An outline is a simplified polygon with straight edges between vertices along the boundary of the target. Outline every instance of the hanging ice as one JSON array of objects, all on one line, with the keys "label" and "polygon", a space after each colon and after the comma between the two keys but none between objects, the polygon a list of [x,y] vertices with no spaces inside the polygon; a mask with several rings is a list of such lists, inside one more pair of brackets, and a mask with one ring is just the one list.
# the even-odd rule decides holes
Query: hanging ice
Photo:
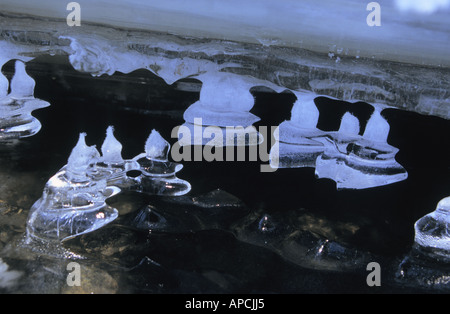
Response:
[{"label": "hanging ice", "polygon": [[183,195],[189,192],[191,188],[189,183],[176,177],[176,173],[180,171],[184,165],[168,161],[168,154],[170,150],[170,144],[155,130],[153,130],[145,142],[145,153],[140,154],[131,160],[138,165],[141,175],[134,179],[134,186],[130,189],[140,192],[159,195],[173,195],[171,196]]},{"label": "hanging ice", "polygon": [[415,243],[422,249],[443,257],[450,259],[450,197],[446,197],[439,202],[435,211],[419,219],[415,224]]},{"label": "hanging ice", "polygon": [[[333,145],[328,145],[323,155],[318,158],[316,164],[316,175],[320,178],[329,178],[335,180],[338,189],[344,188],[349,189],[361,189],[382,186],[407,179],[407,173],[403,167],[395,161],[395,156],[399,149],[388,144],[387,140],[390,128],[388,122],[381,116],[380,109],[376,108],[368,122],[364,133],[362,137],[349,133],[347,138],[331,137]],[[345,126],[345,130],[350,129]]]},{"label": "hanging ice", "polygon": [[381,115],[381,110],[376,108],[366,126],[364,134],[360,136],[360,124],[358,119],[350,113],[345,113],[342,118],[340,127],[338,131],[326,132],[316,128],[319,117],[319,112],[314,102],[315,94],[303,94],[297,93],[297,100],[294,104],[291,114],[291,119],[280,124],[278,128],[279,134],[278,149],[270,151],[270,161],[278,161],[278,167],[285,168],[308,167],[316,167],[315,173],[318,178],[328,178],[335,181],[338,189],[362,189],[389,184],[403,180],[407,178],[407,174],[404,168],[395,161],[395,156],[398,150],[387,143],[390,127],[388,123]]},{"label": "hanging ice", "polygon": [[39,121],[31,115],[31,112],[37,109],[48,107],[50,103],[34,98],[34,92],[35,82],[26,72],[24,62],[17,60],[15,64],[15,72],[10,85],[12,91],[8,95],[8,87],[9,83],[5,76],[0,73],[0,141],[31,136],[35,134],[41,129],[41,125]]},{"label": "hanging ice", "polygon": [[49,241],[63,241],[84,233],[90,232],[102,227],[117,218],[119,212],[105,203],[106,199],[120,192],[119,188],[107,185],[106,179],[93,179],[90,173],[95,171],[95,165],[98,161],[99,154],[95,146],[87,146],[85,142],[85,134],[81,133],[77,144],[72,151],[67,164],[47,182],[42,196],[31,208],[27,223],[27,233],[29,237]]},{"label": "hanging ice", "polygon": [[200,99],[188,108],[183,115],[186,122],[179,130],[179,142],[181,146],[195,145],[235,146],[257,145],[263,141],[262,135],[251,125],[260,119],[248,111],[252,109],[255,100],[250,90],[254,83],[242,76],[223,72],[209,72],[197,77],[203,84],[200,93]]},{"label": "hanging ice", "polygon": [[315,94],[306,95],[298,94],[298,99],[294,104],[291,113],[291,119],[283,122],[278,126],[279,136],[278,150],[271,150],[270,155],[271,164],[277,157],[279,163],[278,167],[283,168],[314,167],[318,156],[322,154],[325,148],[322,137],[326,136],[326,133],[316,128],[319,117],[319,112],[314,102]]}]

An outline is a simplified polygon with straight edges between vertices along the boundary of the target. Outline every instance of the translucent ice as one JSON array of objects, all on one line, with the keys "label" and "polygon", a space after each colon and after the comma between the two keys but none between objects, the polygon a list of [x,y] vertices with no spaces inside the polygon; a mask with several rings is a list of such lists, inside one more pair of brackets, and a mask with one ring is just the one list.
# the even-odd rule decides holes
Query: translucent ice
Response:
[{"label": "translucent ice", "polygon": [[8,92],[9,83],[8,79],[4,76],[2,72],[0,70],[0,99],[1,99],[7,96]]},{"label": "translucent ice", "polygon": [[415,224],[415,243],[419,245],[419,247],[429,250],[438,255],[441,255],[450,258],[450,197],[446,197],[439,202],[435,211],[419,219]]},{"label": "translucent ice", "polygon": [[18,280],[23,274],[22,272],[13,270],[10,270],[8,264],[6,264],[0,257],[0,288],[10,288],[17,284]]},{"label": "translucent ice", "polygon": [[107,185],[106,179],[94,179],[89,175],[100,155],[94,146],[87,146],[85,142],[85,134],[81,133],[79,139],[70,156],[67,164],[46,183],[42,197],[32,205],[27,223],[27,232],[29,239],[36,238],[47,241],[63,241],[74,237],[78,235],[90,232],[102,227],[117,218],[119,212],[105,203],[106,199],[120,192],[119,188]]},{"label": "translucent ice", "polygon": [[41,126],[40,122],[30,114],[32,111],[49,106],[50,103],[34,98],[34,93],[35,81],[25,72],[25,63],[17,59],[15,66],[15,72],[11,82],[11,93],[8,95],[8,89],[9,83],[5,76],[0,73],[0,141],[30,136],[34,135],[40,130]]},{"label": "translucent ice", "polygon": [[129,189],[149,194],[164,195],[183,195],[189,192],[191,188],[189,183],[176,177],[176,173],[183,168],[182,164],[171,162],[167,159],[170,149],[170,144],[155,130],[153,130],[145,142],[145,153],[140,154],[133,159],[142,174],[134,179],[134,185]]},{"label": "translucent ice", "polygon": [[320,178],[329,178],[335,181],[338,189],[344,188],[349,189],[362,189],[385,185],[404,180],[408,177],[404,168],[395,161],[395,156],[398,151],[398,149],[388,144],[387,140],[390,128],[388,122],[382,117],[378,108],[376,108],[368,122],[363,136],[358,136],[357,132],[359,128],[356,120],[349,115],[345,116],[342,120],[340,130],[337,134],[331,134],[327,139],[330,143],[322,155],[317,158],[316,163],[316,175]]},{"label": "translucent ice", "polygon": [[379,109],[376,109],[367,123],[365,131],[363,137],[368,140],[383,143],[387,143],[388,135],[389,135],[390,127],[387,121],[382,117]]},{"label": "translucent ice", "polygon": [[95,146],[88,146],[85,141],[86,133],[80,133],[78,141],[76,145],[73,149],[68,159],[67,167],[66,165],[65,169],[67,178],[72,181],[84,181],[88,180],[88,173],[89,167],[91,167],[100,159],[100,155]]},{"label": "translucent ice", "polygon": [[[291,119],[283,122],[278,126],[279,136],[278,150],[271,150],[270,155],[271,164],[278,157],[278,167],[283,168],[310,167],[314,167],[318,156],[322,154],[325,148],[323,141],[323,137],[327,134],[316,128],[319,117],[319,112],[314,102],[315,95],[298,95],[298,99],[294,104],[291,114]],[[276,156],[273,154],[279,154]]]},{"label": "translucent ice", "polygon": [[11,90],[10,97],[17,99],[28,98],[33,98],[34,96],[35,81],[27,73],[25,69],[25,63],[21,61],[17,60],[15,64],[15,72],[13,77],[11,81]]},{"label": "translucent ice", "polygon": [[[222,133],[221,141],[214,141],[214,146],[235,146],[237,141],[226,140],[227,127],[235,129],[235,127],[241,127],[247,132],[251,131],[249,137],[257,139],[254,141],[245,140],[244,145],[257,145],[263,141],[262,137],[255,129],[247,128],[260,119],[258,117],[249,112],[254,105],[254,98],[250,91],[250,89],[255,83],[243,76],[222,72],[210,72],[197,77],[203,82],[200,94],[200,99],[189,107],[185,112],[183,117],[186,122],[180,130],[185,130],[188,135],[179,133],[180,145],[202,145],[211,144],[211,137],[204,136],[207,127],[213,127]],[[196,126],[202,130],[200,132],[195,132]],[[201,136],[194,137],[199,133]],[[202,121],[200,125],[198,121]]]},{"label": "translucent ice", "polygon": [[346,112],[348,113],[345,113],[341,121],[341,124],[338,132],[339,134],[352,135],[358,135],[360,131],[360,124],[358,118],[357,118],[350,113]]},{"label": "translucent ice", "polygon": [[124,162],[121,152],[122,152],[122,144],[115,138],[113,134],[114,130],[113,126],[109,126],[107,129],[106,137],[101,148],[102,156],[102,161],[107,164],[123,164]]},{"label": "translucent ice", "polygon": [[338,189],[361,189],[384,185],[407,179],[407,174],[404,168],[395,161],[395,156],[398,150],[387,143],[390,127],[387,121],[382,117],[380,108],[376,108],[366,126],[364,134],[360,135],[360,123],[358,118],[349,113],[344,114],[338,131],[326,132],[316,128],[319,117],[319,112],[314,102],[315,94],[305,95],[297,94],[298,99],[295,103],[291,112],[291,119],[280,124],[278,128],[279,134],[278,150],[272,150],[270,154],[271,165],[273,160],[278,161],[278,167],[285,168],[308,167],[316,167],[315,173],[318,178],[328,178],[335,181]]}]

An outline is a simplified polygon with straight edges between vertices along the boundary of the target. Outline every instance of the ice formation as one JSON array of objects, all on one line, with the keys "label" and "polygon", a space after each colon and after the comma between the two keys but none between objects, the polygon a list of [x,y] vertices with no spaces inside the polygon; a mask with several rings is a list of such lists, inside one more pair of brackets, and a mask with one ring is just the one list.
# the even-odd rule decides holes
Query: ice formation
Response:
[{"label": "ice formation", "polygon": [[77,144],[72,151],[66,165],[46,183],[42,197],[33,204],[27,222],[27,233],[29,237],[36,238],[46,241],[63,241],[81,234],[87,233],[102,227],[118,217],[118,211],[105,203],[106,199],[120,192],[119,188],[112,186],[107,186],[107,179],[95,179],[89,174],[99,158],[99,154],[95,146],[87,146],[85,142],[85,134],[81,133]]},{"label": "ice formation", "polygon": [[319,117],[319,112],[314,102],[315,95],[299,95],[297,100],[294,104],[291,114],[291,119],[283,122],[278,126],[279,138],[279,146],[278,150],[271,150],[270,155],[271,165],[273,160],[278,160],[278,168],[285,168],[308,167],[314,167],[317,157],[322,154],[325,148],[322,138],[326,133],[316,128]]},{"label": "ice formation", "polygon": [[[85,141],[86,133],[81,133],[78,140],[69,157],[66,165],[47,182],[42,196],[31,208],[27,223],[27,232],[30,237],[48,241],[63,241],[85,233],[93,231],[109,223],[118,217],[118,211],[105,203],[106,199],[126,190],[150,194],[165,195],[182,195],[188,193],[191,188],[189,183],[176,177],[175,173],[182,169],[182,165],[168,161],[170,146],[157,131],[153,130],[147,140],[145,146],[145,152],[129,160],[123,159],[121,154],[122,146],[114,136],[112,125],[107,130],[105,139],[101,149],[102,157],[95,146],[88,146]],[[127,172],[131,170],[136,170],[142,173],[137,177],[128,177]]]},{"label": "ice formation", "polygon": [[[203,84],[200,93],[200,99],[189,107],[185,112],[183,117],[186,122],[180,130],[188,130],[190,131],[178,134],[180,145],[184,146],[191,145],[205,145],[214,143],[214,146],[238,146],[257,145],[263,141],[262,135],[258,133],[252,124],[260,120],[258,117],[249,112],[252,108],[255,100],[250,90],[254,83],[242,76],[223,72],[209,72],[197,77]],[[234,132],[233,136],[227,135],[227,128]],[[217,133],[223,134],[217,138],[211,136]],[[213,128],[215,132],[208,132]]]},{"label": "ice formation", "polygon": [[385,185],[407,179],[407,174],[404,168],[394,160],[398,149],[387,143],[390,127],[387,121],[381,116],[381,109],[376,108],[368,122],[363,135],[359,135],[360,131],[360,124],[358,119],[350,113],[344,114],[339,130],[335,132],[325,132],[316,128],[319,116],[319,112],[314,103],[314,95],[299,95],[293,107],[291,119],[280,124],[279,129],[279,151],[271,151],[271,160],[279,159],[279,167],[284,168],[307,167],[314,167],[317,178],[328,178],[335,181],[338,189],[362,189]]},{"label": "ice formation", "polygon": [[180,171],[184,166],[181,164],[168,161],[168,156],[170,149],[170,144],[155,130],[153,130],[145,142],[145,153],[140,154],[132,159],[138,166],[137,170],[141,170],[141,175],[133,179],[135,184],[132,189],[136,191],[151,194],[176,196],[185,194],[189,192],[191,188],[189,183],[176,177],[176,173]]},{"label": "ice formation", "polygon": [[428,214],[418,220],[415,224],[415,243],[421,248],[432,252],[437,255],[443,256],[450,260],[450,197],[446,197],[439,202],[435,211]]},{"label": "ice formation", "polygon": [[31,136],[35,134],[41,129],[41,125],[39,121],[31,115],[31,112],[37,109],[48,107],[50,104],[34,97],[34,93],[35,81],[27,73],[25,69],[25,62],[18,60],[15,63],[15,72],[10,84],[10,92],[8,95],[8,89],[9,83],[6,77],[0,71],[0,141],[14,139]]},{"label": "ice formation", "polygon": [[381,115],[380,110],[376,108],[368,122],[364,133],[362,137],[352,138],[342,141],[338,145],[335,136],[332,141],[335,145],[328,145],[326,150],[323,155],[318,158],[316,164],[316,175],[320,178],[324,177],[332,179],[336,181],[338,189],[342,188],[359,189],[375,187],[390,184],[407,179],[407,171],[394,159],[398,149],[388,144],[387,139],[389,132],[389,124]]}]

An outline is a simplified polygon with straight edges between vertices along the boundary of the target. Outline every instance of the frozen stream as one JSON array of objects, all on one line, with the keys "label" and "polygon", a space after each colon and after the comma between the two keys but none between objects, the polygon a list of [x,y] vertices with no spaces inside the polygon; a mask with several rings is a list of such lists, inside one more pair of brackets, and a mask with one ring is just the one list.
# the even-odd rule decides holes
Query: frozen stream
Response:
[{"label": "frozen stream", "polygon": [[[389,143],[399,149],[396,159],[408,172],[408,180],[369,189],[337,191],[335,181],[315,178],[314,168],[279,169],[274,172],[260,172],[260,162],[224,162],[188,161],[177,175],[191,184],[192,190],[184,196],[165,197],[125,192],[106,200],[119,211],[119,217],[103,228],[67,241],[61,247],[24,242],[28,213],[34,202],[41,197],[45,183],[65,164],[81,132],[87,132],[86,143],[101,148],[107,126],[114,125],[116,138],[123,144],[122,157],[130,159],[143,151],[146,138],[152,129],[156,129],[172,144],[177,140],[171,137],[172,128],[183,123],[183,112],[199,98],[199,80],[185,79],[170,85],[148,71],[138,70],[128,74],[95,77],[75,71],[65,56],[37,58],[27,63],[27,72],[36,80],[35,97],[51,102],[51,107],[33,113],[43,126],[35,136],[2,144],[0,150],[0,292],[21,293],[247,293],[448,292],[448,265],[419,259],[413,249],[415,221],[434,210],[438,201],[448,196],[450,171],[449,150],[450,122],[444,119],[390,108],[383,113],[390,126]],[[262,119],[254,125],[278,125],[289,117],[295,98],[292,93],[252,90],[256,103],[250,112]],[[316,103],[321,114],[317,126],[326,132],[339,129],[340,116],[349,111],[365,123],[371,115],[370,106],[320,98]],[[371,261],[381,265],[381,287],[369,287],[365,281],[369,273],[366,268]],[[68,263],[74,261],[81,265],[81,287],[67,286]],[[13,72],[13,61],[3,66],[3,72],[10,77]]]}]

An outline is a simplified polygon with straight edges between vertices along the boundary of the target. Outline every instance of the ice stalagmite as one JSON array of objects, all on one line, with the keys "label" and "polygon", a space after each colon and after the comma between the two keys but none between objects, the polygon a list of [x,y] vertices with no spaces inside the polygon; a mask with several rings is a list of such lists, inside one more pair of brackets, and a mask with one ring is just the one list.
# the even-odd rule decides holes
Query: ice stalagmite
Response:
[{"label": "ice stalagmite", "polygon": [[400,263],[396,275],[396,279],[404,285],[419,286],[423,286],[429,289],[436,289],[439,291],[450,291],[450,269],[448,266],[450,262],[450,197],[446,197],[437,204],[436,210],[428,214],[417,220],[414,225],[415,232],[414,243],[410,251],[405,256]]},{"label": "ice stalagmite", "polygon": [[430,251],[434,254],[443,256],[450,260],[450,197],[446,197],[439,202],[435,211],[424,216],[415,223],[415,243],[422,249]]},{"label": "ice stalagmite", "polygon": [[407,174],[404,168],[396,162],[395,156],[399,149],[392,146],[387,143],[390,127],[388,123],[382,116],[379,108],[375,108],[373,113],[367,124],[363,135],[359,136],[357,132],[359,127],[356,120],[349,115],[344,116],[341,122],[340,130],[335,134],[331,133],[328,138],[330,142],[323,154],[317,159],[316,166],[316,174],[318,178],[328,178],[335,181],[338,189],[363,189],[381,186],[401,181],[407,178]]},{"label": "ice stalagmite", "polygon": [[95,164],[99,160],[100,155],[95,146],[88,146],[85,141],[86,133],[80,133],[78,141],[76,145],[73,149],[68,159],[67,164],[65,168],[65,176],[70,180],[74,182],[79,181],[81,182],[89,180],[88,175],[88,171],[90,166]]},{"label": "ice stalagmite", "polygon": [[260,120],[258,117],[249,112],[254,105],[255,100],[250,90],[254,83],[242,76],[230,73],[220,72],[209,72],[197,77],[203,82],[200,94],[200,99],[189,107],[185,112],[183,117],[186,122],[180,127],[178,135],[180,146],[195,145],[232,146],[242,146],[257,145],[263,141],[262,135],[258,133],[256,129],[252,124]]},{"label": "ice stalagmite", "polygon": [[298,99],[294,104],[291,113],[291,119],[283,122],[278,126],[279,138],[279,146],[278,150],[271,150],[270,155],[270,161],[278,160],[278,167],[283,168],[314,167],[317,157],[322,154],[325,148],[322,137],[327,134],[316,127],[319,117],[319,112],[314,102],[315,94],[308,94],[306,95],[298,94]]},{"label": "ice stalagmite", "polygon": [[34,97],[35,80],[27,74],[25,67],[25,63],[17,59],[15,66],[15,72],[10,84],[11,92],[7,95],[9,83],[7,79],[0,72],[0,141],[14,139],[31,136],[35,134],[41,129],[41,125],[39,121],[31,115],[32,111],[49,106],[50,104]]},{"label": "ice stalagmite", "polygon": [[176,177],[176,173],[183,168],[182,164],[171,162],[167,159],[170,149],[170,145],[156,130],[152,130],[145,144],[145,152],[132,159],[137,163],[138,167],[142,174],[134,179],[135,184],[131,188],[131,190],[148,194],[163,195],[173,195],[171,196],[183,195],[189,192],[191,188],[189,183]]},{"label": "ice stalagmite", "polygon": [[106,137],[101,148],[102,156],[102,161],[107,164],[123,164],[124,160],[121,153],[122,151],[122,144],[115,138],[113,134],[114,130],[113,126],[108,126],[106,133]]},{"label": "ice stalagmite", "polygon": [[90,232],[102,227],[117,218],[119,212],[105,203],[106,199],[120,192],[119,188],[107,185],[106,179],[94,179],[91,174],[100,155],[94,146],[87,146],[85,142],[85,134],[81,132],[78,142],[72,151],[67,164],[46,183],[42,197],[33,204],[27,222],[27,229],[28,239],[36,238],[45,241],[63,241],[74,237],[78,235]]}]

